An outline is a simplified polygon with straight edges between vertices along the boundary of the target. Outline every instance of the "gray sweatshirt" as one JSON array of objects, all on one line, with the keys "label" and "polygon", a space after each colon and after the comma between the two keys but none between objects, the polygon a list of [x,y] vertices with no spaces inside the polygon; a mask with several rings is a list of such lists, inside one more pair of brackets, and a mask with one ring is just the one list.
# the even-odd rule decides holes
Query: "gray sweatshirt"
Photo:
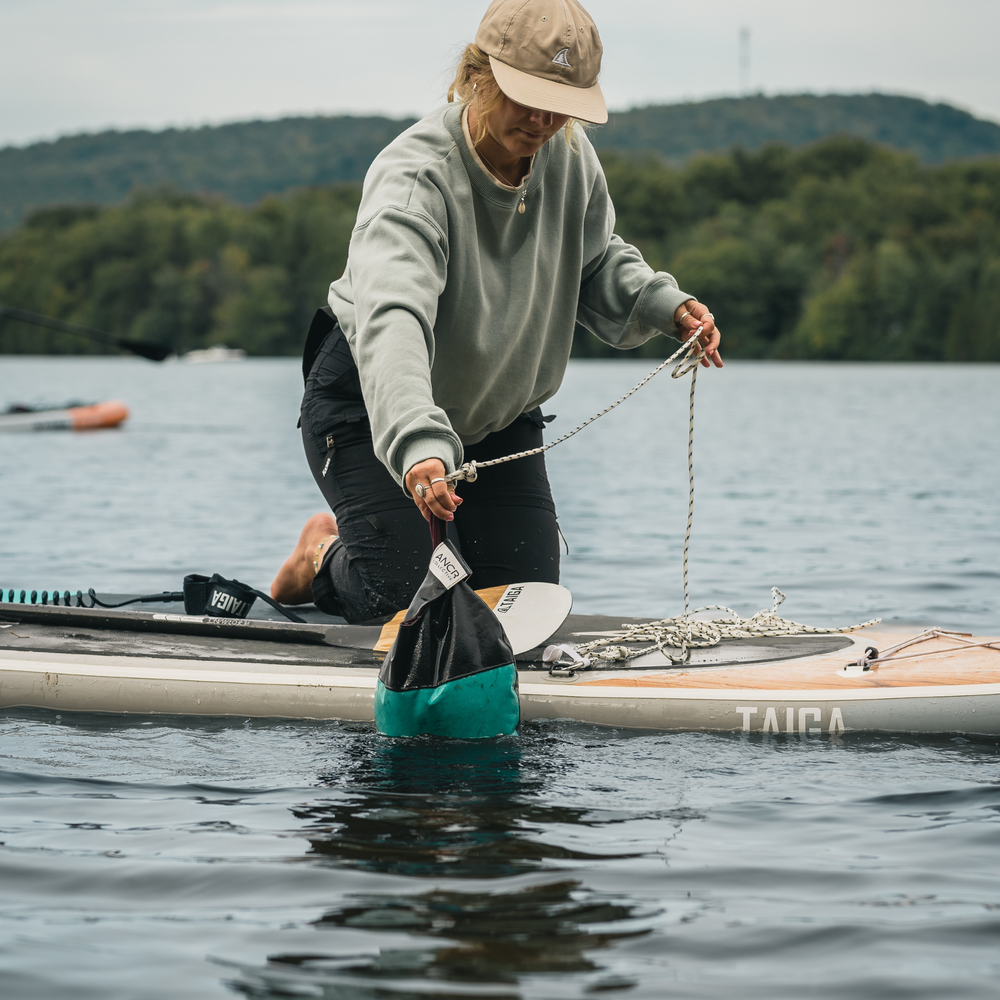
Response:
[{"label": "gray sweatshirt", "polygon": [[584,135],[576,154],[558,133],[535,156],[530,173],[519,190],[502,187],[476,162],[462,132],[462,106],[454,104],[439,109],[404,132],[377,156],[367,175],[344,275],[330,286],[329,304],[339,320],[357,363],[377,456],[400,483],[413,464],[437,457],[453,472],[463,461],[463,444],[473,444],[556,394],[564,375],[577,322],[615,348],[634,348],[659,332],[672,332],[674,310],[689,298],[668,273],[652,271],[637,250],[613,234],[615,217],[600,162]]}]

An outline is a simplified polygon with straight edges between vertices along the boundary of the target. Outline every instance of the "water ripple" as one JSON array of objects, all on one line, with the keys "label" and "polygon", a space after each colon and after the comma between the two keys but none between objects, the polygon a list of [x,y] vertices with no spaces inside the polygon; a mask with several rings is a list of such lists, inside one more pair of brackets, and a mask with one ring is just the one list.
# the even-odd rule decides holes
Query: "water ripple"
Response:
[{"label": "water ripple", "polygon": [[[1000,746],[990,739],[629,733],[563,721],[527,723],[515,737],[481,743],[382,739],[366,724],[125,716],[19,710],[0,713],[0,981],[4,1000],[222,1000],[226,997],[403,1000],[436,997],[550,1000],[599,996],[856,1000],[995,997],[998,974]],[[792,618],[836,625],[878,614],[899,621],[1000,632],[995,499],[1000,489],[1000,366],[734,365],[699,381],[696,450],[698,485],[692,570],[694,600],[756,611],[781,584]],[[191,571],[218,572],[265,585],[318,502],[294,428],[301,379],[295,360],[161,369],[138,362],[5,359],[23,394],[131,396],[135,420],[119,434],[5,436],[1,552],[5,586],[161,590]],[[562,565],[580,610],[662,615],[680,606],[679,563],[686,498],[683,388],[668,382],[651,388],[550,455],[550,472],[571,552]],[[644,364],[574,364],[551,410],[567,428],[635,382]],[[619,474],[608,491],[594,491],[581,476],[597,455],[612,456]],[[246,413],[247,448],[218,413]]]}]

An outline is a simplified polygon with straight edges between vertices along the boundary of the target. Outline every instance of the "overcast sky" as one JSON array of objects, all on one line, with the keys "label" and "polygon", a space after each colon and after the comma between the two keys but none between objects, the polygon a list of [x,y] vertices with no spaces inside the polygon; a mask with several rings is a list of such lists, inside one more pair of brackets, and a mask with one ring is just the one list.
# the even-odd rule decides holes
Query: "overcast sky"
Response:
[{"label": "overcast sky", "polygon": [[[426,113],[443,99],[450,68],[465,42],[472,39],[487,0],[0,0],[0,145],[110,128],[182,126],[298,114],[383,113],[398,116]],[[950,102],[986,118],[1000,121],[1000,73],[997,68],[1000,0],[694,0],[589,0],[605,46],[602,86],[612,109],[739,93],[739,29],[749,28],[751,40],[750,88],[768,93],[890,91]]]}]

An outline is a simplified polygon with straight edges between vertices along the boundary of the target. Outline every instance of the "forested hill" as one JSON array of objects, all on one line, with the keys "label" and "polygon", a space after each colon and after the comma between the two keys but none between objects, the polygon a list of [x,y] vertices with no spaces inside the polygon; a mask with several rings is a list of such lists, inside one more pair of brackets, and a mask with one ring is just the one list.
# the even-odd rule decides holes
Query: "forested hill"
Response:
[{"label": "forested hill", "polygon": [[[11,228],[35,208],[71,203],[112,204],[122,202],[133,188],[167,185],[179,191],[213,192],[240,204],[253,204],[263,196],[305,186],[360,181],[376,152],[413,121],[378,117],[310,117],[181,130],[112,132],[74,136],[21,148],[0,148],[0,230]],[[651,151],[678,166],[697,153],[728,150],[736,145],[752,151],[774,141],[797,147],[840,132],[916,154],[925,164],[1000,154],[1000,126],[947,105],[935,105],[913,98],[875,94],[846,96],[756,96],[641,108],[614,114],[607,125],[590,133],[597,148],[631,153]]]},{"label": "forested hill", "polygon": [[853,135],[887,147],[913,152],[925,164],[1000,154],[1000,124],[980,119],[954,107],[902,96],[870,94],[866,95],[793,95],[770,97],[756,96],[641,108],[615,115],[595,136],[595,143],[603,148],[625,151],[654,151],[675,164],[684,163],[693,153],[726,151],[737,145],[751,152],[768,143],[779,142],[798,148],[835,134]]},{"label": "forested hill", "polygon": [[268,122],[258,121],[182,130],[110,132],[73,136],[20,148],[0,148],[0,230],[10,228],[33,209],[61,204],[112,204],[122,202],[133,189],[166,186],[185,192],[211,192],[241,204],[253,204],[265,195],[305,186],[361,181],[375,154],[415,120],[346,116],[288,118]]}]

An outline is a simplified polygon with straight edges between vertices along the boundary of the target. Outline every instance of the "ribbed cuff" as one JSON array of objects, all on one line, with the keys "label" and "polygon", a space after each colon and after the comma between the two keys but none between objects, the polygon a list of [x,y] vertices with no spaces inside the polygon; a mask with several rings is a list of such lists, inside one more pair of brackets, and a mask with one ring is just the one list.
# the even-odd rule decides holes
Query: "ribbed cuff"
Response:
[{"label": "ribbed cuff", "polygon": [[400,467],[400,482],[405,491],[405,476],[412,467],[426,460],[436,458],[443,462],[448,473],[454,472],[460,465],[463,457],[460,445],[456,440],[445,436],[420,436],[407,443],[402,452]]},{"label": "ribbed cuff", "polygon": [[663,278],[650,288],[647,293],[641,309],[641,320],[644,326],[652,326],[679,340],[678,332],[674,323],[673,316],[679,306],[696,297],[677,288],[672,278],[661,272]]}]

